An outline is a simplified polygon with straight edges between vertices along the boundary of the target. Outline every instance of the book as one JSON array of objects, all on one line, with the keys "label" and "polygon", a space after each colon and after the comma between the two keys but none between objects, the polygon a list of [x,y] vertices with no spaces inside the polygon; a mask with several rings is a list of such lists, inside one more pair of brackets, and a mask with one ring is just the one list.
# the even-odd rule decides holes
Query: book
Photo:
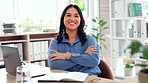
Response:
[{"label": "book", "polygon": [[129,12],[129,16],[142,16],[142,7],[141,3],[129,3],[128,6]]},{"label": "book", "polygon": [[68,72],[64,73],[50,73],[40,77],[35,78],[38,80],[38,83],[41,82],[54,82],[52,81],[57,82],[59,81],[66,82],[64,81],[69,82],[84,82],[85,81],[89,74],[80,72]]},{"label": "book", "polygon": [[141,3],[133,3],[134,9],[135,13],[136,11],[136,16],[142,16],[142,8]]}]

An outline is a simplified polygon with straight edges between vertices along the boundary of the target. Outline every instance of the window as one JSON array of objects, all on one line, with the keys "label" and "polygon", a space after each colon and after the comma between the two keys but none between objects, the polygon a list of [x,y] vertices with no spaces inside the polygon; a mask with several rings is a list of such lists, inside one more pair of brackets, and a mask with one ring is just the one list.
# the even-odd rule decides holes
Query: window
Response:
[{"label": "window", "polygon": [[18,13],[19,27],[23,28],[24,32],[33,32],[48,31],[55,31],[56,29],[56,17],[55,19],[56,15],[56,0],[18,0]]},{"label": "window", "polygon": [[4,22],[5,23],[16,23],[19,27],[17,28],[22,28],[21,31],[23,28],[23,32],[35,32],[52,31],[56,31],[56,23],[58,18],[56,17],[57,15],[57,11],[60,11],[58,10],[57,9],[57,0],[0,0],[0,11],[1,9],[0,17],[0,21]]},{"label": "window", "polygon": [[13,0],[0,0],[0,20],[4,22],[8,22],[12,21],[14,17],[13,16]]}]

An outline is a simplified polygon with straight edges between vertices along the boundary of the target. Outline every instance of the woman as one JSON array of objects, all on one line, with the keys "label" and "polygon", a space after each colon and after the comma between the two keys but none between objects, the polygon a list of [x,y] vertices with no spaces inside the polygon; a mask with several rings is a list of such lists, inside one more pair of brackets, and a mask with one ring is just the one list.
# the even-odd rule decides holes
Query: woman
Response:
[{"label": "woman", "polygon": [[82,13],[80,9],[77,5],[69,4],[64,10],[61,17],[59,32],[58,36],[50,42],[49,48],[48,52],[49,50],[48,64],[51,69],[59,69],[69,71],[74,71],[87,73],[91,75],[97,75],[101,74],[101,72],[98,66],[98,65],[100,62],[99,47],[94,37],[87,35],[86,34],[83,29],[85,24],[85,22]]}]

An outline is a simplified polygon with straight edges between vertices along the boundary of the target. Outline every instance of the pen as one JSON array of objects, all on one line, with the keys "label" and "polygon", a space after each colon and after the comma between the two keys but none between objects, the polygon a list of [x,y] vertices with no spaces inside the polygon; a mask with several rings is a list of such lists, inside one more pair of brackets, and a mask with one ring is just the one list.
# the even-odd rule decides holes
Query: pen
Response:
[{"label": "pen", "polygon": [[60,82],[57,80],[38,80],[38,82]]},{"label": "pen", "polygon": [[33,76],[30,78],[32,78],[43,76],[47,74],[42,74],[40,75]]},{"label": "pen", "polygon": [[61,82],[59,83],[64,82],[77,83],[84,83],[80,81],[70,81],[58,80],[38,80],[38,82]]}]

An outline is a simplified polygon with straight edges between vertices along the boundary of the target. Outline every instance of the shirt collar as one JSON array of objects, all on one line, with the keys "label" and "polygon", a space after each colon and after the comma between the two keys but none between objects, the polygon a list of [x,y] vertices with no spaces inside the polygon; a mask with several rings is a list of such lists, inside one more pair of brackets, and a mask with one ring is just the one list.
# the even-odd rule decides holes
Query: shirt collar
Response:
[{"label": "shirt collar", "polygon": [[[69,40],[65,38],[65,35],[61,36],[63,37],[62,42],[65,42],[70,43],[67,41]],[[81,41],[80,40],[78,36],[79,35],[77,35],[75,40],[74,43]]]}]

